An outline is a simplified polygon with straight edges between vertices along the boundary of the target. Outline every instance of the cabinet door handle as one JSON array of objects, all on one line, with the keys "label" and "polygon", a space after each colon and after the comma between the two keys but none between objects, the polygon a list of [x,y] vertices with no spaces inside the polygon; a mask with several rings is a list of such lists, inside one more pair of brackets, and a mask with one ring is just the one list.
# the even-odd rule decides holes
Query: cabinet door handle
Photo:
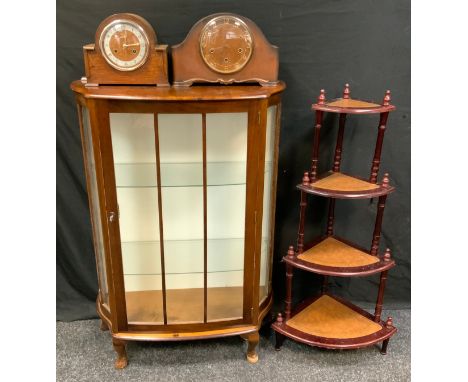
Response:
[{"label": "cabinet door handle", "polygon": [[116,216],[115,212],[110,212],[109,215],[109,221],[112,222],[115,220],[115,216]]}]

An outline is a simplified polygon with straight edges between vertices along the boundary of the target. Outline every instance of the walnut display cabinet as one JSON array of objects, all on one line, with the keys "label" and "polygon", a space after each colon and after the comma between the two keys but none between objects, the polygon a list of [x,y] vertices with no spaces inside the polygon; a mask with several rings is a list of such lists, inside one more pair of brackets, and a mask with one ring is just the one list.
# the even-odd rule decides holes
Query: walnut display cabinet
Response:
[{"label": "walnut display cabinet", "polygon": [[116,367],[121,368],[127,366],[126,341],[175,341],[241,335],[248,343],[247,358],[251,363],[257,360],[258,329],[272,304],[271,272],[281,95],[285,87],[282,82],[270,87],[251,85],[232,87],[211,85],[177,89],[170,87],[142,86],[106,86],[90,87],[76,80],[71,86],[76,96],[82,139],[99,283],[97,310],[102,320],[102,330],[110,330],[117,356]]},{"label": "walnut display cabinet", "polygon": [[[285,337],[310,345],[332,349],[345,349],[365,347],[382,342],[381,352],[385,354],[390,337],[396,332],[390,316],[385,322],[381,320],[383,298],[388,270],[395,266],[388,248],[383,255],[379,255],[379,246],[383,215],[387,195],[395,190],[389,183],[389,176],[385,174],[381,182],[377,182],[383,139],[389,113],[396,108],[390,104],[390,92],[387,90],[382,104],[351,99],[349,85],[346,84],[342,98],[326,102],[324,90],[322,90],[317,103],[312,106],[316,118],[311,168],[309,172],[304,173],[302,183],[297,186],[300,192],[300,211],[298,235],[296,249],[290,245],[287,256],[282,259],[286,265],[286,294],[284,315],[279,313],[275,322],[272,326],[276,333],[276,349],[279,350]],[[340,171],[345,123],[347,114],[379,114],[380,118],[376,145],[369,178],[365,179],[345,174]],[[335,209],[336,199],[372,199],[378,198],[376,218],[370,249],[362,248],[351,241],[337,236],[334,231]],[[380,273],[380,280],[374,314],[369,313],[355,305],[341,298],[327,293],[328,276],[341,277],[358,277]],[[317,175],[320,134],[324,112],[339,113],[339,126],[332,170],[322,175]],[[305,244],[305,217],[308,194],[329,198],[329,204],[326,234]],[[304,301],[292,309],[292,288],[293,272],[295,268],[322,275],[324,280],[320,294]]]}]

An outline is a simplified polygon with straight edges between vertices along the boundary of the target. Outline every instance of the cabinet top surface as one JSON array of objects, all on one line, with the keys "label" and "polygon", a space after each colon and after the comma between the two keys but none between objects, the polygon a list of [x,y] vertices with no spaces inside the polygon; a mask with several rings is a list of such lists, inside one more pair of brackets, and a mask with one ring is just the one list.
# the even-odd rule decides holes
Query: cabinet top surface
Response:
[{"label": "cabinet top surface", "polygon": [[78,80],[71,83],[70,87],[75,92],[82,95],[86,98],[101,99],[131,100],[150,101],[205,101],[228,100],[243,100],[268,98],[283,91],[286,87],[285,83],[281,81],[276,86],[245,85],[227,86],[222,85],[210,86],[170,87],[142,86],[109,86],[87,87],[80,81]]}]

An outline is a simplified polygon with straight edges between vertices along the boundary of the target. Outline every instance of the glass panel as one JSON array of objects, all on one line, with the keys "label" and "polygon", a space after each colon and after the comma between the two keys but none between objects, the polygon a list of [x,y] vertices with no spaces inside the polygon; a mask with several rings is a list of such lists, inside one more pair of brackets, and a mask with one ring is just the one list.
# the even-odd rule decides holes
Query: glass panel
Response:
[{"label": "glass panel", "polygon": [[[117,190],[117,198],[119,209],[119,222],[128,322],[134,322],[163,323],[162,287],[158,200],[156,169],[156,157],[154,127],[154,114],[110,113],[110,123]],[[147,174],[147,178],[151,180],[151,184],[140,186],[138,182],[140,166],[147,166],[152,168],[153,172]]]},{"label": "glass panel", "polygon": [[262,230],[261,251],[260,274],[260,281],[259,300],[261,304],[268,295],[270,290],[270,269],[271,265],[270,254],[272,250],[273,233],[272,230],[274,205],[272,207],[272,191],[274,187],[273,170],[275,145],[276,119],[277,106],[273,105],[268,108],[267,113],[266,138],[265,164],[264,173],[264,188],[263,207]]},{"label": "glass panel", "polygon": [[162,192],[162,208],[164,227],[164,252],[166,276],[167,306],[167,323],[186,323],[203,322],[204,316],[203,231],[203,161],[202,118],[201,114],[158,114],[158,120]]},{"label": "glass panel", "polygon": [[94,156],[94,152],[89,113],[87,108],[81,107],[83,130],[84,140],[83,144],[86,157],[85,165],[89,185],[88,196],[90,200],[91,208],[91,215],[93,230],[93,235],[99,286],[102,303],[109,309],[109,300],[105,259],[104,241],[103,237],[100,212],[101,210],[99,199]]},{"label": "glass panel", "polygon": [[[207,279],[208,287],[207,295],[208,300],[207,313],[208,321],[212,321],[243,318],[244,235],[245,231],[247,137],[248,112],[236,113],[207,114],[206,120],[207,190],[208,275]],[[236,169],[231,174],[231,169]]]}]

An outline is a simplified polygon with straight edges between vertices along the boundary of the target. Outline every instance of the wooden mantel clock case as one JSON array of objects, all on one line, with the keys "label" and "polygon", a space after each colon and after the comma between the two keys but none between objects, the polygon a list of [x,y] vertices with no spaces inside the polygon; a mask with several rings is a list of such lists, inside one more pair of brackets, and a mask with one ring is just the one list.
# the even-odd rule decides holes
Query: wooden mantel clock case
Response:
[{"label": "wooden mantel clock case", "polygon": [[[247,360],[257,362],[258,329],[272,304],[271,273],[281,96],[285,86],[281,81],[266,87],[255,85],[237,86],[213,85],[176,88],[166,86],[167,73],[155,46],[155,34],[144,20],[135,15],[119,14],[104,20],[96,34],[96,43],[100,42],[100,67],[87,67],[87,81],[75,81],[70,85],[76,96],[82,140],[99,282],[97,310],[102,320],[102,329],[110,330],[117,355],[116,368],[127,366],[126,341],[175,341],[240,335],[248,341]],[[89,78],[100,86],[89,86]],[[89,63],[90,51],[84,48]]]}]

